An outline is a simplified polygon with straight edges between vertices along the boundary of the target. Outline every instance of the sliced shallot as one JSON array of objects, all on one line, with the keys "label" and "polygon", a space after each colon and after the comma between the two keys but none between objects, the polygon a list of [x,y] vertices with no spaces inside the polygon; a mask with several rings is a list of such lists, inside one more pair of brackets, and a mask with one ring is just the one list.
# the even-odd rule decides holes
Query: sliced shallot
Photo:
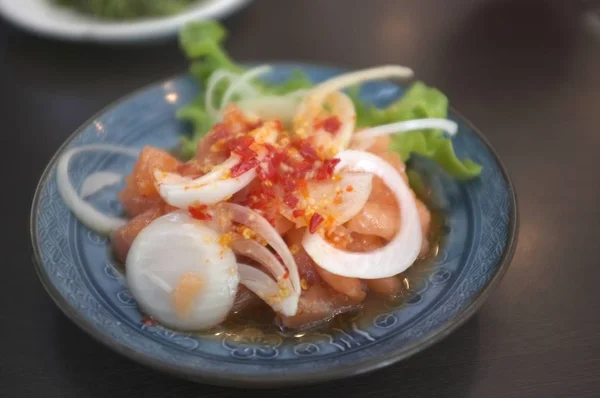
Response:
[{"label": "sliced shallot", "polygon": [[272,308],[276,312],[286,316],[294,316],[297,311],[299,297],[291,292],[282,291],[281,287],[268,275],[256,268],[245,264],[238,263],[238,270],[240,277],[240,283],[247,287]]},{"label": "sliced shallot", "polygon": [[323,145],[326,139],[323,131],[319,130],[316,135],[320,145],[325,146],[329,152],[336,152],[346,149],[351,140],[356,118],[354,106],[351,100],[339,90],[370,80],[395,77],[402,78],[410,78],[414,73],[408,68],[400,66],[383,66],[344,74],[330,79],[320,84],[311,90],[300,105],[294,118],[295,132],[302,137],[313,135],[315,118],[322,112],[325,104],[331,107],[331,114],[339,118],[341,125],[339,131],[329,137],[330,145]]},{"label": "sliced shallot", "polygon": [[[216,166],[208,173],[195,179],[175,173],[164,172],[158,169],[154,171],[156,189],[165,202],[175,207],[184,208],[198,204],[212,205],[224,200],[245,187],[256,178],[257,174],[255,169],[259,162],[267,154],[264,149],[258,151],[256,162],[240,175],[233,177],[229,174],[236,165],[241,165],[245,160],[233,152],[226,161]],[[271,144],[276,141],[278,132],[271,125],[266,125],[253,131],[255,142],[260,145],[267,143]]]},{"label": "sliced shallot", "polygon": [[291,288],[290,295],[297,305],[297,301],[301,291],[298,269],[293,256],[290,250],[282,238],[266,219],[252,210],[246,207],[231,203],[223,203],[218,205],[217,210],[221,217],[246,226],[250,228],[264,239],[279,256],[282,260],[287,269],[287,277],[291,283]]},{"label": "sliced shallot", "polygon": [[234,252],[242,255],[256,261],[265,267],[275,278],[280,283],[289,282],[289,278],[286,278],[286,270],[284,267],[270,250],[253,239],[237,238],[232,241],[231,246]]},{"label": "sliced shallot", "polygon": [[224,247],[219,242],[219,234],[204,223],[191,217],[187,212],[177,211],[163,216],[155,220],[142,230],[135,239],[127,256],[126,264],[128,285],[138,304],[144,312],[163,324],[185,331],[205,330],[217,325],[225,319],[233,306],[237,290],[239,279],[235,257],[231,249]]},{"label": "sliced shallot", "polygon": [[235,80],[231,82],[231,83],[223,95],[221,100],[220,109],[224,108],[240,90],[244,85],[249,85],[251,81],[259,76],[269,72],[273,69],[270,65],[262,65],[255,68],[250,69],[241,75]]},{"label": "sliced shallot", "polygon": [[81,199],[69,179],[69,165],[72,158],[76,155],[83,152],[108,152],[135,157],[139,155],[139,150],[108,144],[92,144],[67,150],[59,159],[56,174],[58,190],[65,203],[79,220],[89,228],[101,234],[108,234],[126,224],[127,220],[119,217],[115,217],[104,214],[95,208],[89,203]]},{"label": "sliced shallot", "polygon": [[412,192],[406,183],[394,168],[378,156],[366,152],[349,150],[340,153],[336,156],[341,160],[336,168],[337,172],[346,168],[354,171],[371,173],[381,178],[394,194],[400,208],[401,221],[399,231],[393,239],[385,246],[370,252],[362,253],[349,252],[337,249],[316,233],[305,235],[302,244],[306,251],[317,264],[326,270],[334,274],[365,279],[383,278],[399,274],[412,265],[419,255],[422,238],[421,229],[417,207]]},{"label": "sliced shallot", "polygon": [[380,136],[398,134],[416,130],[433,129],[440,129],[446,132],[451,136],[455,135],[458,129],[458,125],[453,121],[446,119],[429,118],[425,119],[418,119],[405,121],[382,125],[362,130],[362,131],[355,133],[352,139],[355,140],[366,140]]},{"label": "sliced shallot", "polygon": [[[364,206],[368,199],[372,189],[372,181],[373,175],[369,173],[342,172],[339,180],[315,181],[309,181],[307,184],[307,198],[314,200],[314,205],[310,206],[313,211],[323,216],[331,216],[335,221],[335,225],[341,225],[359,213]],[[294,217],[293,211],[290,207],[286,206],[281,209],[281,214],[292,222],[296,223],[296,227],[308,226],[304,217]],[[302,194],[297,193],[298,199],[303,199]]]},{"label": "sliced shallot", "polygon": [[205,175],[196,179],[180,175],[176,173],[172,173],[155,170],[154,174],[156,187],[158,192],[165,202],[173,206],[181,208],[186,208],[195,204],[204,204],[211,205],[224,200],[245,187],[256,177],[256,170],[252,168],[239,176],[234,178],[227,176],[233,166],[240,163],[241,159],[238,155],[232,154],[229,159],[220,165],[216,166],[212,171]]}]

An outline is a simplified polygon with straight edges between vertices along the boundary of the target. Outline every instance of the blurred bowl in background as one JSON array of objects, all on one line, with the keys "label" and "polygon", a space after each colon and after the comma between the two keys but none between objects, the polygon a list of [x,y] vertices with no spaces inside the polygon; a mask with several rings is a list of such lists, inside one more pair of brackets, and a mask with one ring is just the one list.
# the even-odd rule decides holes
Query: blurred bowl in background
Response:
[{"label": "blurred bowl in background", "polygon": [[117,21],[96,18],[55,4],[54,0],[0,0],[0,13],[5,19],[22,28],[40,36],[73,41],[82,41],[102,43],[135,43],[165,39],[175,37],[180,27],[187,22],[194,20],[221,19],[237,11],[252,0],[200,0],[180,13],[166,17],[122,20]]}]

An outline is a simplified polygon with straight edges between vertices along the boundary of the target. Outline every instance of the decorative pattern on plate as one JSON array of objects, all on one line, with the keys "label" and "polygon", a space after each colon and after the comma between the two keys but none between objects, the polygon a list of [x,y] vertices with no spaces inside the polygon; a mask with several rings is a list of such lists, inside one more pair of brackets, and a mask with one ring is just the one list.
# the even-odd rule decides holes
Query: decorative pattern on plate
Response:
[{"label": "decorative pattern on plate", "polygon": [[269,359],[277,357],[279,354],[278,348],[282,342],[282,338],[276,334],[266,334],[261,330],[254,328],[247,328],[238,333],[225,336],[222,341],[223,347],[231,352],[231,355],[236,358],[246,359],[257,358]]},{"label": "decorative pattern on plate", "polygon": [[[430,344],[447,329],[456,325],[477,301],[492,279],[505,269],[511,254],[516,213],[512,189],[493,154],[479,136],[461,119],[453,117],[459,124],[459,133],[453,143],[460,156],[469,156],[484,165],[482,180],[459,185],[437,169],[429,169],[440,194],[438,203],[446,217],[446,235],[430,274],[421,275],[400,300],[387,303],[386,312],[368,320],[359,318],[345,329],[336,329],[294,337],[265,332],[249,327],[240,334],[214,336],[178,333],[159,326],[144,325],[137,307],[127,292],[125,280],[112,262],[107,245],[78,223],[63,203],[56,189],[54,160],[40,182],[32,211],[32,240],[38,274],[59,306],[83,328],[114,349],[149,365],[196,379],[248,381],[267,384],[273,380],[301,382],[351,374],[372,368],[376,362],[385,363],[404,357]],[[76,145],[106,142],[140,148],[145,144],[167,148],[175,146],[183,127],[174,119],[174,110],[198,94],[191,78],[183,77],[148,88],[129,97],[97,116],[80,130],[61,150]],[[72,181],[77,188],[92,171],[107,170],[128,174],[134,159],[116,155],[99,153],[74,159]],[[363,97],[380,106],[390,102],[402,91],[396,86],[382,81],[365,86]],[[288,77],[294,67],[304,68],[315,81],[321,81],[341,71],[336,69],[290,65],[277,67],[270,77],[276,81]],[[120,212],[113,199],[121,187],[116,185],[94,195],[93,203],[104,211]],[[175,92],[178,99],[174,105],[166,101],[164,97]]]}]

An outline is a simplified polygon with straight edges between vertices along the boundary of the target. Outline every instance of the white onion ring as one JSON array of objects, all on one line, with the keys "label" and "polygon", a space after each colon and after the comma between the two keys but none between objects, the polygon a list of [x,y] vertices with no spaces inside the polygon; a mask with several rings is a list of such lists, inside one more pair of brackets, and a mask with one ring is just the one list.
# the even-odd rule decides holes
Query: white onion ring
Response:
[{"label": "white onion ring", "polygon": [[307,97],[311,100],[321,104],[330,93],[336,91],[370,80],[392,78],[409,78],[413,76],[413,71],[406,67],[395,65],[387,65],[378,67],[365,69],[347,73],[329,79],[313,88]]},{"label": "white onion ring", "polygon": [[381,125],[363,130],[354,134],[352,138],[354,140],[368,140],[379,136],[403,133],[416,130],[431,129],[440,129],[453,136],[457,133],[458,127],[457,123],[447,119],[429,118],[424,119],[418,119],[399,122],[389,124]]},{"label": "white onion ring", "polygon": [[257,176],[255,168],[249,170],[237,177],[224,179],[202,183],[197,183],[197,181],[188,177],[184,177],[175,173],[169,173],[156,170],[154,176],[156,181],[155,185],[160,195],[167,204],[180,208],[186,209],[190,206],[198,204],[212,205],[225,200],[248,185]]},{"label": "white onion ring", "polygon": [[[339,130],[333,135],[322,128],[313,133],[316,138],[316,147],[322,146],[326,148],[333,148],[335,153],[346,148],[350,142],[355,128],[356,116],[354,105],[351,99],[345,93],[338,91],[330,93],[326,99],[328,103],[332,104],[332,114],[337,116],[341,124]],[[309,120],[317,115],[309,115],[301,116]],[[307,133],[310,137],[310,132]]]},{"label": "white onion ring", "polygon": [[287,282],[289,283],[289,279],[284,279],[286,271],[284,267],[270,250],[253,239],[236,238],[231,242],[231,246],[234,252],[245,256],[260,263],[262,265],[274,276],[278,283]]},{"label": "white onion ring", "polygon": [[[307,184],[308,197],[315,200],[315,204],[311,207],[316,212],[325,217],[330,216],[334,218],[336,226],[346,222],[359,213],[369,198],[372,188],[372,174],[366,173],[358,173],[344,172],[340,174],[340,179],[335,181],[331,180],[321,181],[309,181]],[[287,206],[283,206],[280,213],[286,218],[295,223],[297,227],[307,226],[307,220],[303,217],[298,218],[293,216],[293,209]],[[337,204],[333,200],[337,196],[336,189],[341,189],[339,196],[341,203]],[[296,197],[301,200],[303,195],[297,192]],[[351,192],[345,189],[350,186],[354,187]]]},{"label": "white onion ring", "polygon": [[105,151],[135,157],[139,156],[139,150],[108,144],[93,144],[69,149],[63,153],[58,162],[56,175],[58,190],[65,203],[79,220],[81,222],[89,228],[100,234],[107,235],[127,223],[126,219],[118,217],[109,216],[99,211],[90,204],[82,200],[71,183],[69,177],[69,164],[72,157],[82,152],[97,151]]},{"label": "white onion ring", "polygon": [[347,168],[352,170],[372,173],[381,178],[394,194],[400,208],[401,221],[399,231],[396,235],[386,246],[370,252],[362,253],[349,252],[340,250],[332,246],[317,233],[305,235],[302,243],[304,248],[314,261],[322,268],[334,274],[349,277],[356,277],[364,279],[373,279],[393,276],[402,272],[412,265],[417,258],[421,247],[422,238],[421,227],[417,207],[412,192],[405,182],[395,169],[384,160],[370,153],[359,151],[348,150],[340,153],[336,156],[342,161],[336,167],[337,171]]},{"label": "white onion ring", "polygon": [[219,83],[224,79],[233,80],[239,77],[239,75],[225,70],[220,69],[213,72],[209,78],[207,82],[205,94],[205,107],[208,114],[215,118],[216,118],[218,114],[218,110],[215,108],[213,100],[214,92]]},{"label": "white onion ring", "polygon": [[293,316],[296,314],[298,305],[298,298],[292,294],[282,298],[280,295],[281,289],[277,283],[265,273],[254,267],[242,263],[238,263],[238,272],[240,276],[240,282],[270,306],[272,307],[275,312],[280,313],[286,316]]},{"label": "white onion ring", "polygon": [[[409,68],[400,66],[383,66],[348,73],[332,78],[318,85],[309,92],[299,107],[294,118],[295,131],[301,136],[311,136],[314,117],[321,112],[322,104],[334,95],[334,114],[340,113],[341,129],[334,137],[329,138],[333,145],[326,147],[332,149],[336,152],[347,148],[351,140],[355,125],[355,110],[352,101],[344,94],[340,90],[369,80],[389,78],[393,77],[408,78],[414,74]],[[320,145],[325,144],[320,141]]]},{"label": "white onion ring", "polygon": [[300,96],[281,96],[270,95],[266,96],[261,96],[243,99],[237,103],[238,107],[246,114],[257,117],[264,120],[279,120],[285,125],[289,125],[291,122],[295,114],[301,98]]},{"label": "white onion ring", "polygon": [[292,254],[288,247],[281,237],[270,223],[263,217],[249,208],[239,205],[231,203],[221,203],[218,207],[219,211],[222,211],[224,217],[238,223],[245,225],[253,230],[265,240],[281,258],[288,271],[293,290],[299,295],[301,290],[298,269]]},{"label": "white onion ring", "polygon": [[[182,176],[176,173],[165,172],[158,169],[154,170],[155,187],[165,202],[175,207],[186,208],[195,204],[201,204],[212,205],[224,200],[245,187],[257,177],[256,166],[236,177],[227,176],[230,170],[243,160],[239,155],[232,153],[226,161],[216,166],[206,175],[194,179]],[[257,144],[272,143],[276,141],[278,133],[275,129],[264,129],[255,137]],[[265,149],[259,149],[256,157],[260,162],[266,155]]]},{"label": "white onion ring", "polygon": [[223,95],[221,100],[220,109],[223,109],[224,106],[228,104],[232,97],[232,96],[236,94],[243,85],[248,84],[252,80],[259,76],[269,72],[272,70],[272,66],[268,65],[262,65],[248,70],[231,83]]}]

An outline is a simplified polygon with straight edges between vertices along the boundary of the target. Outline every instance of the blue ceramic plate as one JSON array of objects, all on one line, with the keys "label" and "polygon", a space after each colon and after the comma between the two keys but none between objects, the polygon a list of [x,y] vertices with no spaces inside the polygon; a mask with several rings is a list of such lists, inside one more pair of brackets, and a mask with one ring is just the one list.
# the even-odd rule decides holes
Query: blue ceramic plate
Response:
[{"label": "blue ceramic plate", "polygon": [[[468,122],[453,112],[450,117],[459,124],[459,134],[453,139],[456,150],[461,157],[468,156],[484,166],[481,179],[465,183],[458,183],[427,162],[416,158],[413,165],[426,175],[435,193],[434,205],[444,216],[443,234],[437,255],[427,264],[417,267],[409,274],[410,288],[400,299],[383,303],[327,329],[293,335],[251,324],[232,324],[205,334],[187,334],[144,324],[135,302],[128,290],[122,271],[109,255],[109,242],[80,224],[70,212],[57,192],[56,175],[56,158],[68,148],[91,143],[110,143],[140,148],[146,144],[170,149],[177,145],[180,133],[185,129],[174,117],[175,110],[192,99],[198,91],[191,77],[179,77],[141,90],[102,111],[83,126],[62,146],[43,174],[34,199],[31,218],[31,232],[35,263],[41,281],[60,308],[78,325],[100,341],[124,355],[149,366],[193,380],[224,385],[271,386],[322,381],[350,376],[379,368],[401,360],[442,339],[474,313],[504,274],[512,257],[517,235],[517,213],[514,190],[505,170],[487,142]],[[99,170],[111,170],[126,174],[130,172],[134,160],[118,155],[100,153],[73,158],[70,178],[77,188],[88,174]],[[390,83],[380,82],[366,85],[362,92],[364,98],[377,105],[384,105],[401,95],[403,89]],[[293,67],[301,67],[317,82],[343,72],[339,69],[297,65],[279,65],[269,78],[275,80],[285,79]],[[100,210],[117,214],[122,210],[116,196],[121,187],[117,186],[92,196],[92,201]]]}]

